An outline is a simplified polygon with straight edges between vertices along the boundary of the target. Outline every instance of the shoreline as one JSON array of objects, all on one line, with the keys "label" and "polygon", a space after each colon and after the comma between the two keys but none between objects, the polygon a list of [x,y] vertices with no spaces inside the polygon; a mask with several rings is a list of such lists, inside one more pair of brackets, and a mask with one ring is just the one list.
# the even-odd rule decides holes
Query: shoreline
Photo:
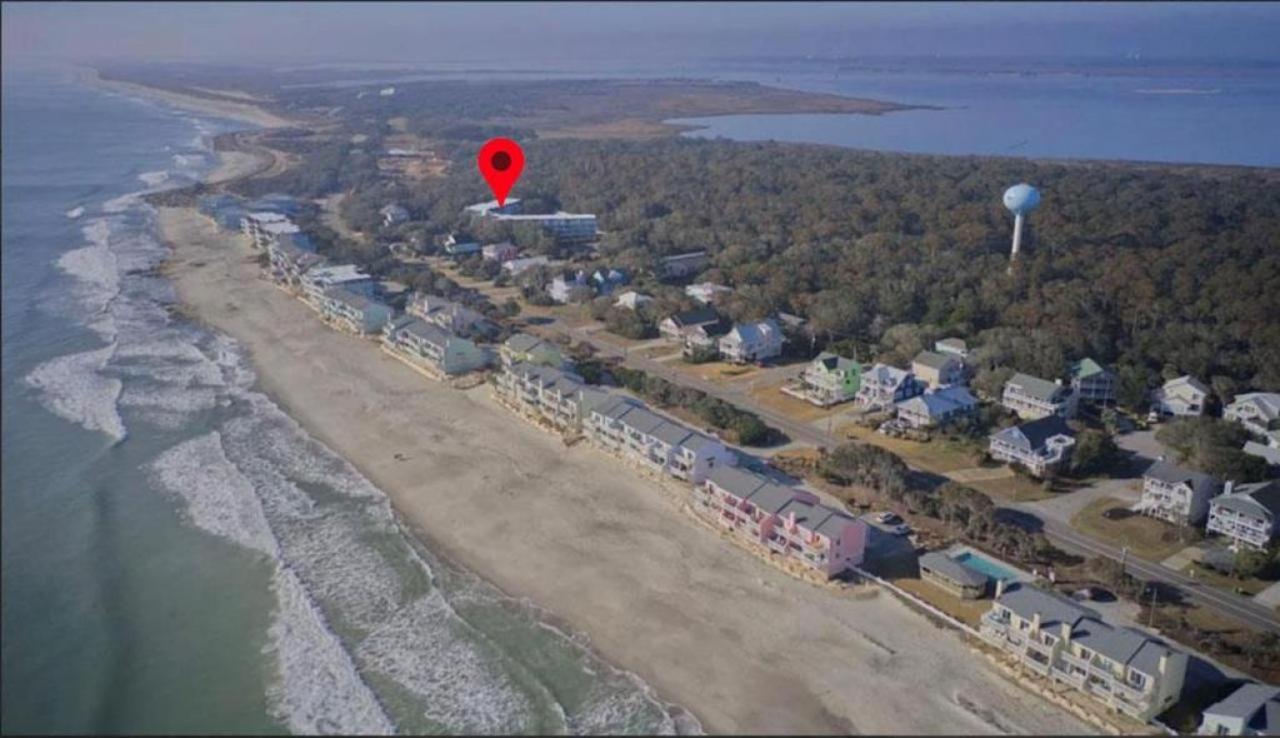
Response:
[{"label": "shoreline", "polygon": [[[709,732],[894,732],[1024,730],[1031,732],[1078,732],[1088,729],[978,663],[967,645],[888,595],[835,593],[792,578],[711,536],[650,482],[589,447],[569,447],[499,408],[486,385],[463,392],[432,382],[384,354],[372,342],[325,328],[305,306],[260,278],[249,248],[188,208],[160,209],[162,236],[174,251],[165,268],[189,316],[240,341],[257,375],[257,386],[318,440],[348,460],[391,499],[406,533],[515,598],[526,599],[582,635],[605,661],[646,681],[660,700],[690,711]],[[995,726],[966,704],[1003,716]],[[921,684],[932,684],[927,695],[916,694]]]},{"label": "shoreline", "polygon": [[302,122],[280,116],[250,102],[236,102],[229,100],[215,100],[130,82],[102,79],[97,69],[78,68],[78,81],[92,87],[125,95],[164,103],[193,113],[248,123],[261,128],[284,128],[303,124]]}]

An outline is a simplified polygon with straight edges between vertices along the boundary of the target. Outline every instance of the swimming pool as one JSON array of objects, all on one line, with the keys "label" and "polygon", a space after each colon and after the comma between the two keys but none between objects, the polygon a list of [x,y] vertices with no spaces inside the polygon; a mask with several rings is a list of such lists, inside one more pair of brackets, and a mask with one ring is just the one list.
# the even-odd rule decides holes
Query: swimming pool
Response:
[{"label": "swimming pool", "polygon": [[954,556],[954,561],[964,566],[987,576],[994,580],[1003,580],[1007,582],[1017,581],[1018,577],[1014,573],[975,553],[967,551]]}]

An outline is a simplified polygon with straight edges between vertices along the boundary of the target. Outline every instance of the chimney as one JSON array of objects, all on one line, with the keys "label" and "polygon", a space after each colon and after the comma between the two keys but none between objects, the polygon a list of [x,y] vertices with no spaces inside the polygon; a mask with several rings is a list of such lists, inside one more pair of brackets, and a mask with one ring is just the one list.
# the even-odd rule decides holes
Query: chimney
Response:
[{"label": "chimney", "polygon": [[1040,629],[1041,619],[1040,613],[1036,611],[1033,615],[1031,626],[1031,631],[1037,631]]},{"label": "chimney", "polygon": [[1064,622],[1060,624],[1060,630],[1061,638],[1064,643],[1069,642],[1071,638],[1072,631],[1071,624]]},{"label": "chimney", "polygon": [[1230,480],[1225,482],[1223,494],[1231,494],[1233,490],[1234,486],[1234,480]]},{"label": "chimney", "polygon": [[1004,591],[1005,582],[1003,578],[998,578],[996,581],[995,594],[995,598],[998,599],[1003,595]]},{"label": "chimney", "polygon": [[1158,662],[1158,672],[1162,677],[1166,675],[1168,666],[1168,653],[1166,652],[1161,655]]}]

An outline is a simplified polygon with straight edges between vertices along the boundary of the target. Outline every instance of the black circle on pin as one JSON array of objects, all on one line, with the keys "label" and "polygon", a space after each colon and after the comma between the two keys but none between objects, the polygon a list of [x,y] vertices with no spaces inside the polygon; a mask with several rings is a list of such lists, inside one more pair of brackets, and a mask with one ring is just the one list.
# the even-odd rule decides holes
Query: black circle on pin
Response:
[{"label": "black circle on pin", "polygon": [[493,154],[490,161],[494,170],[500,172],[505,171],[511,166],[512,162],[511,155],[504,151],[500,151]]}]

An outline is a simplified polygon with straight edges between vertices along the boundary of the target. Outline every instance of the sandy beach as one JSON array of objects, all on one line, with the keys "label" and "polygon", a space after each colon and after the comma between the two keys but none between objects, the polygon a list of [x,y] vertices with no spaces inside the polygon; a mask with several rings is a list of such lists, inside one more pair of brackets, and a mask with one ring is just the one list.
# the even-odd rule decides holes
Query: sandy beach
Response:
[{"label": "sandy beach", "polygon": [[166,208],[159,214],[163,234],[175,249],[168,269],[189,314],[241,341],[251,354],[260,387],[319,439],[345,457],[388,494],[408,525],[431,546],[515,596],[528,598],[586,635],[604,658],[641,676],[665,698],[693,710],[708,732],[779,733],[1083,733],[1091,728],[1004,680],[953,633],[940,629],[892,597],[871,587],[840,593],[804,583],[760,562],[689,519],[659,486],[583,443],[571,448],[496,406],[486,385],[462,393],[429,380],[381,352],[372,341],[329,330],[304,305],[263,280],[248,245],[239,237],[222,233],[194,210]]},{"label": "sandy beach", "polygon": [[128,82],[101,79],[96,69],[84,69],[80,79],[85,83],[130,96],[159,101],[179,108],[206,115],[245,122],[263,128],[281,128],[295,125],[294,121],[274,114],[255,104],[227,99],[215,99],[186,94]]}]

